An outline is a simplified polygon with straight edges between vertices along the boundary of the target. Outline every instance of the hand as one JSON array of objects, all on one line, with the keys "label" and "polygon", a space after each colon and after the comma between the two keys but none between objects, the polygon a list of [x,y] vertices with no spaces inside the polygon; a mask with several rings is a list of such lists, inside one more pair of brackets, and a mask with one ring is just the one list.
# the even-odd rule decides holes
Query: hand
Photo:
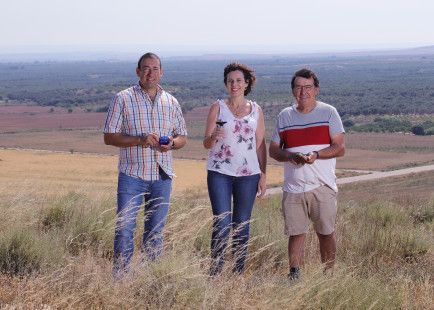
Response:
[{"label": "hand", "polygon": [[318,152],[316,151],[312,151],[314,152],[310,152],[307,154],[305,154],[306,158],[307,158],[306,163],[311,164],[313,164],[316,159],[318,159]]},{"label": "hand", "polygon": [[289,152],[289,161],[294,164],[297,165],[304,165],[307,161],[308,158],[307,157],[305,154],[298,152],[292,152],[294,153]]},{"label": "hand", "polygon": [[225,132],[223,127],[216,127],[214,131],[211,135],[211,137],[213,140],[217,140],[222,139],[225,137]]},{"label": "hand", "polygon": [[146,135],[141,139],[141,141],[142,143],[140,144],[146,147],[148,146],[153,147],[155,147],[159,145],[159,138],[157,134],[155,133],[150,133]]},{"label": "hand", "polygon": [[260,180],[259,180],[257,192],[256,196],[259,198],[261,198],[265,195],[266,191],[266,174],[261,172],[260,176]]},{"label": "hand", "polygon": [[158,151],[163,152],[167,152],[171,150],[172,150],[173,137],[170,136],[169,139],[169,143],[166,145],[162,145],[158,143],[159,144],[155,147]]}]

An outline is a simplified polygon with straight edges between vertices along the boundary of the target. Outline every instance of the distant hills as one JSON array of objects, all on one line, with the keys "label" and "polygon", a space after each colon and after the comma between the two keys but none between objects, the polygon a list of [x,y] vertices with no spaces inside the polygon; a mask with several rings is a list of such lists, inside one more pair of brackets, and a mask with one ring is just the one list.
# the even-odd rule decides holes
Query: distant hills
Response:
[{"label": "distant hills", "polygon": [[[388,49],[357,49],[350,51],[346,50],[342,50],[315,52],[309,51],[307,48],[306,53],[298,51],[283,53],[232,53],[228,52],[206,53],[180,52],[178,56],[175,51],[163,53],[163,59],[176,60],[190,60],[194,59],[209,60],[248,59],[296,58],[315,57],[343,57],[391,55],[391,56],[408,55],[434,55],[434,44],[428,46],[424,46],[412,48]],[[57,61],[135,61],[139,54],[148,50],[137,49],[137,52],[133,51],[117,51],[114,49],[91,51],[77,47],[73,49],[62,51],[58,49],[51,52],[42,51],[36,52],[27,52],[26,48],[19,52],[0,52],[0,63],[11,62]]]}]

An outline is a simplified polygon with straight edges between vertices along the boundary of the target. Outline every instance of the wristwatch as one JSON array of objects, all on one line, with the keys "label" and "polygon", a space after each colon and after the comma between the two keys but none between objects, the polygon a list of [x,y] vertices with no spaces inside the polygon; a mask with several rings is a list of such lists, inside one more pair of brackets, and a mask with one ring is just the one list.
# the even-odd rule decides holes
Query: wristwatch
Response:
[{"label": "wristwatch", "polygon": [[172,140],[171,149],[175,149],[175,140],[174,139]]}]

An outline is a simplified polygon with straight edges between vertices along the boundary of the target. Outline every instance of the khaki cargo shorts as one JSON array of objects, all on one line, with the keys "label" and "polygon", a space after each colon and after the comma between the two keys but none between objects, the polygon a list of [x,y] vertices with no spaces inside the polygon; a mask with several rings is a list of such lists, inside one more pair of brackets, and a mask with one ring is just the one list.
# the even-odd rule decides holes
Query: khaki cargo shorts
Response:
[{"label": "khaki cargo shorts", "polygon": [[310,221],[312,221],[316,232],[323,235],[328,235],[334,232],[336,219],[337,207],[337,193],[327,186],[323,185],[311,191],[303,193],[295,193],[283,192],[282,205],[282,210],[285,226],[285,235],[290,236],[308,233]]}]

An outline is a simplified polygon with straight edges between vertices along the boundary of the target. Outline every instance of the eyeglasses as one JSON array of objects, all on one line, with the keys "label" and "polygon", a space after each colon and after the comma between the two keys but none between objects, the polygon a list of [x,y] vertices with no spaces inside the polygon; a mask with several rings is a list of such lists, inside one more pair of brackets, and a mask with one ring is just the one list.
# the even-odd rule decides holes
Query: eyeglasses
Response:
[{"label": "eyeglasses", "polygon": [[302,90],[303,88],[306,91],[311,91],[316,87],[313,85],[303,85],[305,86],[296,85],[298,86],[294,86],[294,91],[298,92]]}]

